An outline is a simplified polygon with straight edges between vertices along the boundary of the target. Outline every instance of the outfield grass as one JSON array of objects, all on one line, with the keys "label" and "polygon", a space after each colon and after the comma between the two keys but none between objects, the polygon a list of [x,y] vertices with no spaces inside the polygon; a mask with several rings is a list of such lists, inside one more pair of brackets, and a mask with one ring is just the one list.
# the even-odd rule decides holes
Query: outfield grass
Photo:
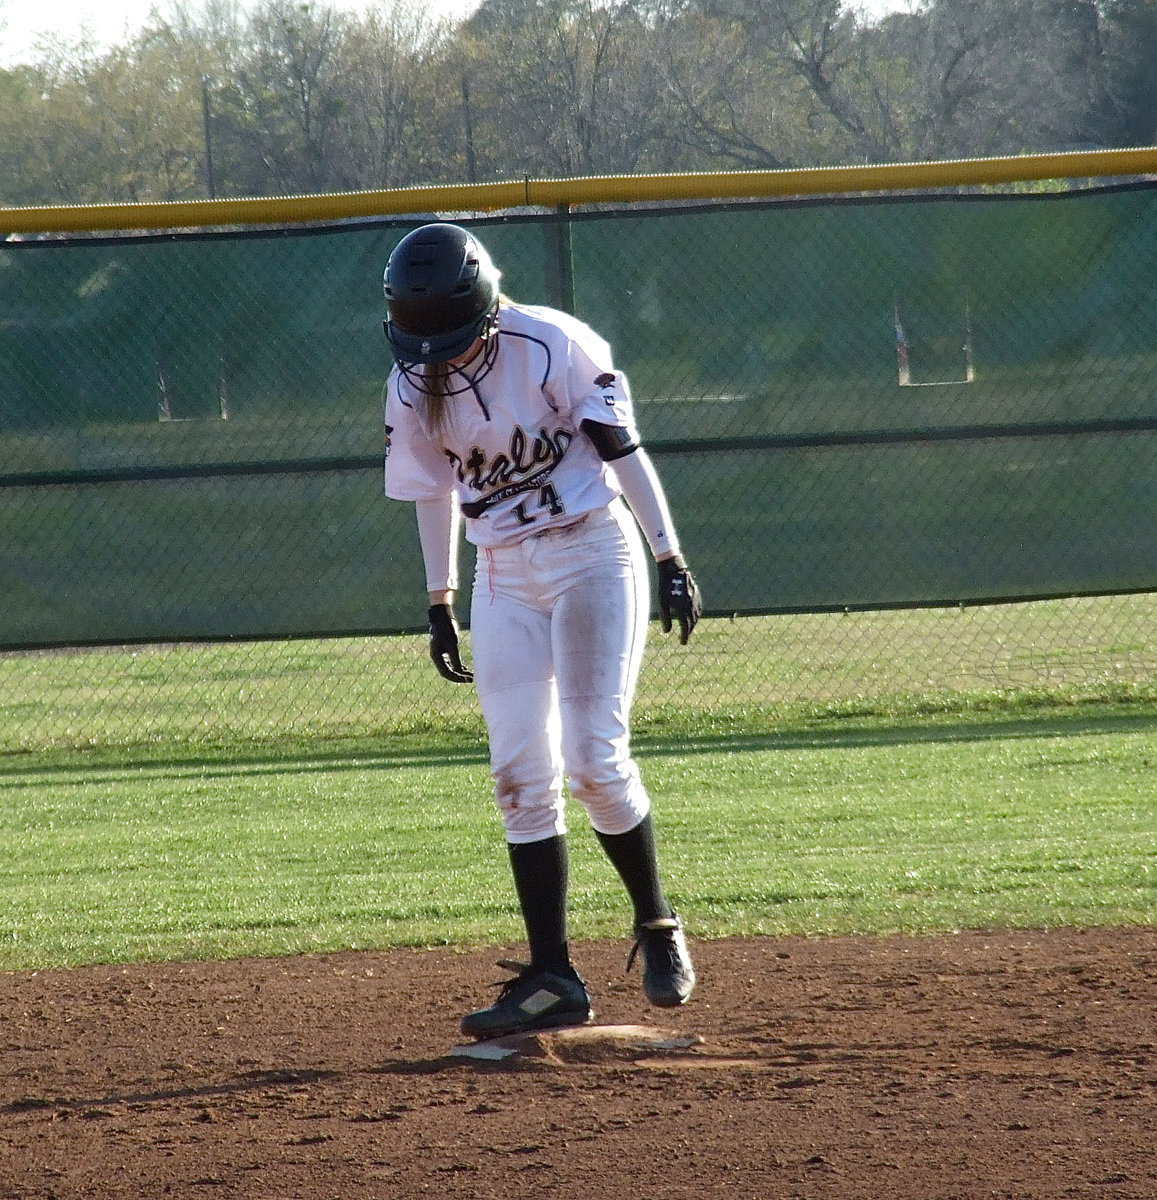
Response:
[{"label": "outfield grass", "polygon": [[[636,747],[656,803],[669,888],[697,936],[953,930],[958,928],[1153,923],[1157,918],[1157,812],[1152,783],[1157,757],[1157,703],[1044,702],[1039,696],[936,714],[902,711],[730,726],[722,732],[680,721],[648,727]],[[212,747],[166,746],[11,754],[0,758],[0,967],[10,969],[171,958],[206,958],[429,944],[480,945],[521,938],[481,737],[456,734]],[[579,809],[573,806],[573,937],[625,936],[630,919],[624,898]]]},{"label": "outfield grass", "polygon": [[[1001,605],[706,619],[685,648],[653,622],[634,713],[637,730],[673,736],[773,730],[802,719],[996,709],[1012,705],[1157,700],[1157,593]],[[402,734],[450,734],[456,741],[481,736],[482,724],[474,689],[445,686],[431,671],[424,635],[237,643],[179,644],[0,654],[0,753],[180,745],[231,747],[309,739],[379,738]]]}]

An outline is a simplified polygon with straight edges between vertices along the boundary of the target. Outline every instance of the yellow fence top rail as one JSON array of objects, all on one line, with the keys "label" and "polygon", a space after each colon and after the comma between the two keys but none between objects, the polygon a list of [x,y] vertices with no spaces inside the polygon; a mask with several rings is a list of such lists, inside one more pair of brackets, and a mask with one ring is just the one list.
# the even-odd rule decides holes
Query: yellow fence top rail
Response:
[{"label": "yellow fence top rail", "polygon": [[945,187],[1005,184],[1067,178],[1103,178],[1157,174],[1157,147],[895,164],[690,174],[663,174],[547,179],[267,198],[94,205],[0,208],[0,234],[192,228],[241,225],[277,225],[407,214],[486,212],[514,208],[699,199],[729,199],[922,190]]}]

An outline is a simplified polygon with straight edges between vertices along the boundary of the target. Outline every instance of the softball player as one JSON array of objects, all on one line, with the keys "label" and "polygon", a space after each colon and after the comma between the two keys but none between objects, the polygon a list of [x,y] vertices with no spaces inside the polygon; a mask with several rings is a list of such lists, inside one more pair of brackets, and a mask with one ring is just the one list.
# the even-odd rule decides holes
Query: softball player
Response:
[{"label": "softball player", "polygon": [[[644,992],[652,1004],[671,1008],[686,1002],[696,982],[681,924],[660,883],[650,801],[629,748],[629,713],[644,648],[649,606],[648,573],[639,526],[657,563],[663,631],[676,621],[685,644],[702,613],[698,589],[683,559],[661,484],[638,438],[627,379],[613,367],[609,345],[582,322],[560,311],[514,303],[499,293],[499,272],[478,240],[459,225],[436,223],[413,230],[395,248],[385,269],[386,333],[396,361],[386,388],[386,494],[415,504],[429,598],[430,652],[438,671],[451,682],[476,684],[488,730],[492,771],[531,960],[503,985],[495,1003],[463,1018],[463,1033],[479,1039],[589,1020],[592,1000],[570,959],[567,936],[568,859],[564,813],[564,775],[626,887],[634,907],[636,941],[627,965],[642,953]],[[465,535],[478,549],[470,617],[474,672],[462,663],[454,606],[459,536],[464,517]]]}]

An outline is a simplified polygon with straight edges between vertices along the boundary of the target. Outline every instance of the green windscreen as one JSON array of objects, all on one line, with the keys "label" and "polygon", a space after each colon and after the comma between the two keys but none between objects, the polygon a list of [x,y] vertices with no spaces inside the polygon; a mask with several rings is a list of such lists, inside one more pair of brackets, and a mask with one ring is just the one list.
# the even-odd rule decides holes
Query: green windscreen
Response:
[{"label": "green windscreen", "polygon": [[[503,270],[503,291],[519,300],[568,306],[610,340],[633,385],[641,428],[666,485],[683,541],[714,613],[813,611],[1147,590],[1157,587],[1157,329],[1157,188],[1133,185],[1061,194],[896,197],[496,217],[470,222]],[[0,647],[413,630],[424,615],[424,582],[411,507],[383,498],[381,388],[391,361],[382,332],[381,272],[391,247],[419,218],[357,221],[321,228],[8,241],[0,249]]]}]

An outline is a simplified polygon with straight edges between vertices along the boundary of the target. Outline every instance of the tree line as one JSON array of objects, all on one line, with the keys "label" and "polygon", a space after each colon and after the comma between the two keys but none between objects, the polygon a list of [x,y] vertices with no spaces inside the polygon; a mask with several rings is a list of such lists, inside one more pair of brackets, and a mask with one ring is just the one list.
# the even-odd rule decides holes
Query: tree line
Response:
[{"label": "tree line", "polygon": [[103,50],[61,40],[35,48],[20,64],[0,70],[0,204],[13,206],[281,195],[546,177],[879,163],[1151,144],[1157,133],[1157,0],[927,0],[873,22],[844,0],[487,0],[465,21],[436,20],[419,0],[387,0],[356,15],[320,1],[266,0],[244,13],[234,0],[174,1],[123,44]]}]

